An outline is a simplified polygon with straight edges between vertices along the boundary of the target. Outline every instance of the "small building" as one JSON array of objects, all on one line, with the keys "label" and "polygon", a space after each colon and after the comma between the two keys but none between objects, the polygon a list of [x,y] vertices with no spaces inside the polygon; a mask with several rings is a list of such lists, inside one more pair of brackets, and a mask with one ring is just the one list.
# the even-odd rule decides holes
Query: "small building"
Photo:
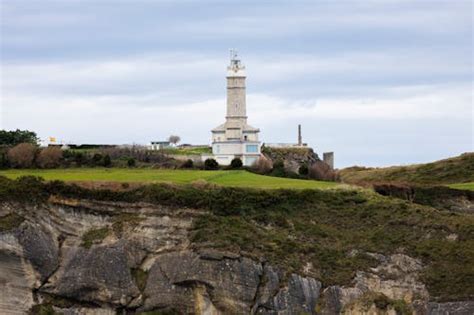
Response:
[{"label": "small building", "polygon": [[171,145],[169,141],[151,141],[150,146],[149,144],[149,149],[152,150],[160,150],[162,149],[171,147]]},{"label": "small building", "polygon": [[231,50],[231,57],[230,64],[227,68],[227,88],[226,121],[212,130],[212,152],[213,156],[220,165],[229,165],[233,158],[240,158],[245,166],[249,166],[255,163],[260,155],[261,145],[259,139],[259,129],[251,126],[247,123],[246,102],[246,88],[245,81],[246,77],[245,66],[242,65],[235,52]]}]

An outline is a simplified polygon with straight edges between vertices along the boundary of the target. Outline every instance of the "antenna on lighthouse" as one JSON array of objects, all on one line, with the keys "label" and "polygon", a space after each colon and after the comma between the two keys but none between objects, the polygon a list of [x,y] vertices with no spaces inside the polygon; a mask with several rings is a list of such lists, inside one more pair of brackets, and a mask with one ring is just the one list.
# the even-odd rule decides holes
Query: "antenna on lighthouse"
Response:
[{"label": "antenna on lighthouse", "polygon": [[230,48],[230,61],[231,67],[235,68],[233,67],[239,68],[240,66],[240,60],[238,58],[237,50],[232,48],[231,50]]}]

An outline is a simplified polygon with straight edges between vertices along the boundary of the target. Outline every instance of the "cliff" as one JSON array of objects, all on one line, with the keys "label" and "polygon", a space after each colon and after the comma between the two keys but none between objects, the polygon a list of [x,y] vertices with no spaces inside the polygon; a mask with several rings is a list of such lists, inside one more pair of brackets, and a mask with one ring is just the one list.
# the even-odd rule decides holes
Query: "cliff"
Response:
[{"label": "cliff", "polygon": [[[89,190],[57,183],[43,183],[34,179],[11,181],[1,179],[0,184],[0,281],[3,287],[0,299],[0,314],[24,314],[28,312],[40,314],[375,314],[472,314],[474,310],[472,276],[472,218],[469,214],[444,212],[360,191],[281,191],[271,192],[203,187],[187,187],[153,186],[117,191]],[[391,212],[391,223],[383,225],[377,218],[379,214],[384,217]],[[365,236],[362,221],[366,222],[368,230],[378,228],[369,238]],[[379,213],[372,213],[368,204],[378,209]],[[428,251],[442,251],[439,255]]]}]

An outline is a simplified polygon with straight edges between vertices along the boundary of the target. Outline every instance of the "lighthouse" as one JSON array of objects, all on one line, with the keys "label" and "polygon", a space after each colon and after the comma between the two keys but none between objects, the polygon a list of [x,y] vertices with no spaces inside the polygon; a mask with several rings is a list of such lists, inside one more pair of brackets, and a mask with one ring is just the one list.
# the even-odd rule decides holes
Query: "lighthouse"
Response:
[{"label": "lighthouse", "polygon": [[212,150],[214,157],[220,165],[229,165],[233,158],[240,158],[245,166],[250,166],[255,163],[260,155],[260,143],[258,137],[260,130],[251,126],[247,122],[246,93],[246,69],[239,59],[235,50],[231,50],[230,55],[230,63],[227,69],[227,76],[226,74],[227,86],[226,113],[225,122],[212,130]]}]

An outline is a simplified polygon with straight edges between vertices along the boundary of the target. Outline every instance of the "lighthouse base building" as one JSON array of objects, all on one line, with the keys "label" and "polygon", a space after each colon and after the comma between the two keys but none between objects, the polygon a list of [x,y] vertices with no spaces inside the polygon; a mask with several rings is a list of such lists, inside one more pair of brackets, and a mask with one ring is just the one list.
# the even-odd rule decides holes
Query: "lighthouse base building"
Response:
[{"label": "lighthouse base building", "polygon": [[246,77],[245,68],[241,63],[234,52],[231,52],[231,57],[230,64],[227,69],[227,108],[226,121],[222,124],[212,130],[212,155],[220,165],[229,165],[234,158],[240,158],[245,166],[250,166],[256,162],[260,155],[261,144],[259,140],[259,134],[260,130],[251,126],[247,123],[246,106],[246,92],[245,81]]}]

